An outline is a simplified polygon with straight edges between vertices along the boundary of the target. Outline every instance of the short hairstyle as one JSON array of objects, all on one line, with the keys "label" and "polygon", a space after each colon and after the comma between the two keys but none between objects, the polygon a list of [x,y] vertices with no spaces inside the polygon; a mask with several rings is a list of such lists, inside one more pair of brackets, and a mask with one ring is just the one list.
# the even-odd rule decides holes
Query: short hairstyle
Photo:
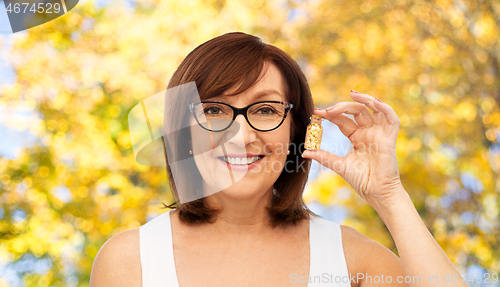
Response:
[{"label": "short hairstyle", "polygon": [[[290,135],[292,140],[290,146],[290,153],[287,157],[285,167],[274,184],[276,193],[267,209],[273,226],[285,226],[317,215],[308,209],[302,198],[312,161],[301,156],[304,150],[304,141],[309,118],[313,114],[314,106],[310,90],[305,76],[296,62],[284,52],[277,47],[264,43],[259,37],[239,32],[233,32],[219,36],[200,45],[187,55],[175,72],[169,82],[168,89],[194,81],[201,101],[223,93],[233,87],[239,87],[233,94],[238,94],[248,89],[257,82],[266,62],[273,63],[279,70],[285,81],[285,94],[287,101],[294,106],[289,115],[292,119]],[[164,207],[178,210],[180,220],[185,223],[197,224],[214,222],[215,216],[222,210],[209,207],[205,199],[202,197],[196,200],[181,204],[178,201]],[[187,108],[189,104],[189,97],[180,97],[176,102],[165,106],[165,121],[173,122],[173,130],[187,125],[190,115]],[[170,155],[180,158],[187,158],[192,145],[190,134],[185,132],[173,140],[169,140]],[[176,186],[180,186],[194,192],[200,192],[201,186],[193,186],[187,177],[185,182],[174,182],[171,169],[168,163],[167,153],[165,152],[167,173],[170,186],[176,198],[180,198]],[[179,111],[187,111],[183,114],[179,115]]]}]

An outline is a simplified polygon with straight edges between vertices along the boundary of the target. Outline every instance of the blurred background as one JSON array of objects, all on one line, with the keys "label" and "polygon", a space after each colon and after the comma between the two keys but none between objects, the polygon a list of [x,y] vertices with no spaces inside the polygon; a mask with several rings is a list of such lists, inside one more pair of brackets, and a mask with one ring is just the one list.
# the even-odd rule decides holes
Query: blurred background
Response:
[{"label": "blurred background", "polygon": [[[470,275],[500,273],[499,211],[500,169],[500,2],[483,0],[385,0],[316,0],[310,1],[276,0],[92,1],[81,1],[73,10],[53,21],[26,31],[0,37],[0,286],[87,286],[93,261],[99,249],[107,239],[120,232],[138,227],[165,211],[161,203],[173,203],[164,168],[143,166],[134,161],[127,121],[128,111],[142,100],[166,89],[169,79],[186,54],[202,43],[226,32],[239,31],[253,34],[289,53],[300,65],[308,78],[316,106],[325,107],[341,101],[351,101],[348,92],[352,89],[378,97],[392,106],[401,119],[397,153],[402,181],[427,227],[460,271]],[[315,163],[304,197],[311,209],[326,218],[353,227],[397,253],[393,240],[376,212],[339,176]],[[340,155],[346,155],[351,146],[335,125],[324,122],[323,148]],[[470,286],[500,286],[496,284],[477,284],[469,282]]]}]

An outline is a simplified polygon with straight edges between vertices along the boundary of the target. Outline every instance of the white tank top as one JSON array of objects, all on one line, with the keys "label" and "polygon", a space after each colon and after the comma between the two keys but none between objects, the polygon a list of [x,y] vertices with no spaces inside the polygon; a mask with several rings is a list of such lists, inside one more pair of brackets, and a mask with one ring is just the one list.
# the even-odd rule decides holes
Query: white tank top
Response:
[{"label": "white tank top", "polygon": [[[291,273],[290,278],[290,283],[305,282],[309,282],[308,287],[325,286],[350,287],[348,271],[343,250],[340,225],[334,222],[319,218],[312,218],[310,222],[309,234],[310,236],[310,268],[309,278],[295,276]],[[139,228],[140,236],[140,257],[142,268],[142,287],[179,287],[174,261],[170,215],[171,210],[155,218]]]}]

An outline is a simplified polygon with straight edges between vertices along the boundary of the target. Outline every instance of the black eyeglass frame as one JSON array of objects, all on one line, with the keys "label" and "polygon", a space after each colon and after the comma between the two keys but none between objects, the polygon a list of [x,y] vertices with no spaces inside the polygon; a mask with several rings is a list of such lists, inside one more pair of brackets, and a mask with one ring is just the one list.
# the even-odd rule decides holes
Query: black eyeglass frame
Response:
[{"label": "black eyeglass frame", "polygon": [[[265,132],[271,131],[276,129],[280,127],[285,120],[289,111],[293,108],[293,104],[287,103],[280,101],[261,101],[253,103],[243,108],[236,108],[226,103],[218,101],[205,101],[197,103],[189,103],[189,109],[199,126],[208,131],[217,132],[221,132],[227,129],[231,126],[238,115],[243,115],[249,125],[254,129],[258,131]],[[204,127],[199,121],[195,113],[196,107],[201,104],[205,104],[208,103],[214,103],[221,104],[225,105],[229,107],[233,110],[233,117],[231,122],[226,128],[219,130],[212,130]],[[249,108],[257,104],[261,104],[262,103],[278,103],[284,105],[285,109],[283,117],[281,121],[277,126],[272,129],[267,130],[263,130],[255,128],[250,122],[247,116],[247,111],[248,113]]]}]

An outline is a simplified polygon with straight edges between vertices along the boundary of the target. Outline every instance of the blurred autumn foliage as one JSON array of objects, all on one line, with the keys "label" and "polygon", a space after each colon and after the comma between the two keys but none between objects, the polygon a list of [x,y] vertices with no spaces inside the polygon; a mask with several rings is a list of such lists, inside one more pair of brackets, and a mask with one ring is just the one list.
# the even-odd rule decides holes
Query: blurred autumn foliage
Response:
[{"label": "blurred autumn foliage", "polygon": [[[0,263],[21,279],[20,284],[26,286],[87,286],[93,261],[101,245],[114,234],[137,227],[162,212],[161,202],[170,203],[174,200],[167,191],[165,168],[141,166],[134,159],[128,132],[127,112],[140,101],[165,89],[169,78],[185,56],[198,45],[218,35],[232,31],[241,31],[255,35],[287,52],[300,64],[307,76],[317,106],[328,106],[340,101],[350,101],[349,90],[354,89],[380,98],[394,108],[401,120],[397,151],[402,181],[428,228],[460,271],[472,265],[480,266],[490,273],[500,272],[499,212],[500,168],[500,1],[453,0],[417,1],[401,0],[352,0],[276,1],[254,0],[239,1],[207,0],[165,1],[143,0],[136,2],[112,2],[102,8],[91,1],[81,3],[66,15],[16,37],[9,55],[17,75],[17,82],[0,87],[0,104],[10,109],[29,108],[39,114],[40,120],[29,124],[30,131],[36,135],[36,144],[23,150],[16,159],[0,158],[1,221],[0,226]],[[374,210],[354,193],[344,180],[332,172],[322,172],[309,186],[305,198],[307,202],[316,201],[326,206],[342,206],[347,214],[345,222],[396,252],[393,240]],[[0,286],[7,286],[13,282],[0,278]],[[6,125],[15,128],[17,123],[5,118]]]}]

